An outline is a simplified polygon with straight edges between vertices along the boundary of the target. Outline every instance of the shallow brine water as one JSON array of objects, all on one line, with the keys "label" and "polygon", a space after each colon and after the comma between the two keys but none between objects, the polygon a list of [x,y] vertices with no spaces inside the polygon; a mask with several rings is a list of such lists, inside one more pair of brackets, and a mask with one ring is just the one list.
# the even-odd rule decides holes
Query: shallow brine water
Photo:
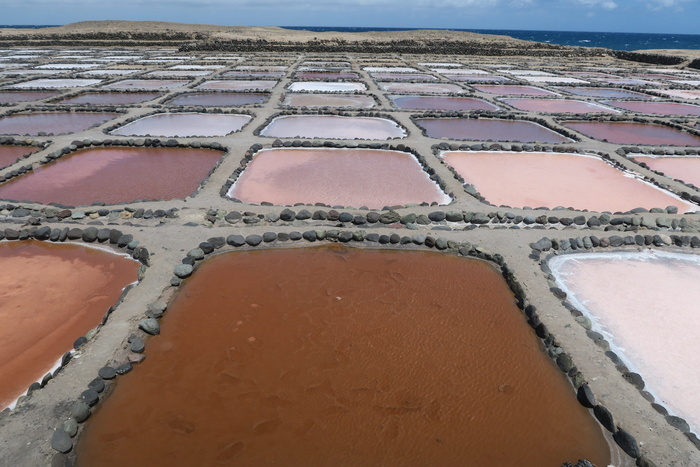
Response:
[{"label": "shallow brine water", "polygon": [[643,162],[652,169],[663,173],[672,178],[680,179],[687,183],[690,183],[696,186],[700,186],[700,157],[689,156],[675,157],[646,157],[642,155],[630,154],[630,156],[640,162]]},{"label": "shallow brine water", "polygon": [[605,104],[633,112],[648,114],[667,115],[675,115],[700,116],[700,106],[689,104],[669,102],[651,102],[629,101],[606,101]]},{"label": "shallow brine water", "polygon": [[570,301],[594,322],[595,330],[604,334],[614,350],[633,371],[641,374],[646,384],[645,389],[653,394],[657,402],[668,408],[670,413],[685,418],[695,433],[700,427],[700,393],[696,390],[700,385],[700,373],[688,370],[700,367],[699,337],[700,317],[697,304],[700,300],[700,294],[697,285],[700,280],[700,258],[696,255],[649,251],[556,256],[549,264],[558,284],[568,295]]},{"label": "shallow brine water", "polygon": [[700,146],[700,136],[693,135],[664,125],[649,123],[627,122],[571,122],[562,122],[563,125],[593,138],[619,144],[663,145],[680,146],[687,145]]},{"label": "shallow brine water", "polygon": [[81,104],[108,105],[129,104],[133,104],[145,102],[155,99],[163,95],[162,93],[152,92],[135,92],[131,93],[125,92],[87,92],[74,97],[70,97],[56,102],[58,104],[80,105]]},{"label": "shallow brine water", "polygon": [[0,409],[10,406],[28,387],[53,369],[63,354],[72,349],[73,342],[99,324],[110,306],[116,303],[124,287],[137,279],[138,263],[128,258],[100,249],[70,244],[58,244],[29,240],[12,242],[0,242],[0,340],[0,396]]},{"label": "shallow brine water", "polygon": [[570,139],[534,122],[511,120],[489,119],[441,118],[420,118],[415,120],[420,127],[425,128],[427,136],[433,138],[446,138],[462,140],[489,141],[539,142],[552,144],[557,143],[570,142]]},{"label": "shallow brine water", "polygon": [[385,206],[402,205],[422,202],[447,204],[450,200],[428,176],[414,157],[406,152],[362,149],[272,149],[258,152],[227,195],[246,202],[259,203],[265,201],[280,205],[300,203],[312,204],[320,202],[330,205],[366,206],[372,209],[380,209]]},{"label": "shallow brine water", "polygon": [[517,98],[507,99],[500,99],[505,103],[514,107],[517,109],[534,112],[549,113],[619,113],[619,111],[597,104],[588,102],[564,99],[539,99]]},{"label": "shallow brine water", "polygon": [[138,368],[119,379],[113,393],[93,414],[77,447],[79,466],[143,465],[486,465],[553,466],[586,457],[597,465],[607,465],[611,455],[600,428],[575,399],[573,389],[546,354],[514,304],[514,298],[497,270],[483,262],[426,252],[373,251],[331,247],[227,253],[207,260],[176,296],[161,324],[161,334],[148,340],[148,357]]},{"label": "shallow brine water", "polygon": [[465,93],[466,91],[458,85],[447,83],[423,83],[379,82],[378,85],[382,90],[391,92],[425,94],[438,94],[461,93]]},{"label": "shallow brine water", "polygon": [[0,104],[8,104],[22,102],[27,102],[45,99],[60,94],[56,91],[0,91]]},{"label": "shallow brine water", "polygon": [[369,139],[382,140],[406,137],[406,131],[392,120],[372,117],[352,117],[325,115],[318,116],[310,115],[296,115],[292,116],[282,116],[274,118],[260,133],[261,136],[292,138],[293,137],[347,139]]},{"label": "shallow brine water", "polygon": [[38,113],[18,113],[0,118],[0,134],[37,135],[41,132],[56,134],[66,134],[85,130],[95,125],[103,123],[122,115],[118,113],[96,112],[60,112]]},{"label": "shallow brine water", "polygon": [[277,84],[277,80],[210,80],[212,81],[207,81],[195,87],[196,89],[209,90],[227,90],[244,91],[251,90],[266,91],[272,89]]},{"label": "shallow brine water", "polygon": [[428,96],[403,96],[398,95],[394,96],[388,96],[398,108],[403,109],[428,110],[498,110],[498,107],[488,102],[481,99],[466,97]]},{"label": "shallow brine water", "polygon": [[204,113],[166,113],[147,116],[111,131],[110,134],[124,136],[143,136],[190,137],[199,136],[204,137],[223,136],[240,130],[253,118],[248,115]]},{"label": "shallow brine water", "polygon": [[371,96],[363,95],[335,95],[323,94],[301,93],[297,94],[293,93],[287,93],[281,105],[304,107],[340,107],[363,108],[370,108],[375,106],[376,102]]},{"label": "shallow brine water", "polygon": [[266,102],[270,94],[256,93],[215,92],[194,92],[179,95],[172,99],[167,101],[166,105],[178,105],[185,106],[189,105],[196,106],[239,106],[253,104],[258,104]]},{"label": "shallow brine water", "polygon": [[37,168],[30,172],[0,185],[0,199],[28,200],[46,204],[51,202],[75,206],[104,202],[108,204],[124,203],[144,199],[182,199],[194,193],[200,184],[224,154],[219,151],[188,148],[124,148],[109,147],[84,149],[65,156],[58,160]]},{"label": "shallow brine water", "polygon": [[653,98],[649,95],[627,90],[614,88],[574,87],[561,86],[556,88],[576,95],[588,97],[613,98],[641,98],[648,99]]},{"label": "shallow brine water", "polygon": [[600,212],[605,211],[627,211],[638,207],[651,208],[655,207],[664,208],[671,205],[678,207],[679,212],[695,211],[697,207],[651,185],[628,175],[608,164],[598,157],[562,153],[488,152],[455,151],[442,154],[445,162],[454,168],[467,182],[472,184],[492,204],[516,207],[563,206]]},{"label": "shallow brine water", "polygon": [[502,85],[475,85],[474,88],[480,91],[491,94],[500,95],[516,95],[539,96],[559,96],[559,94],[540,88],[532,86]]},{"label": "shallow brine water", "polygon": [[33,152],[39,150],[39,148],[28,146],[22,146],[0,145],[0,167],[5,167],[16,162],[20,158]]},{"label": "shallow brine water", "polygon": [[148,79],[129,79],[110,84],[103,86],[104,89],[168,89],[180,87],[190,83],[190,80],[176,80],[172,79],[168,80]]},{"label": "shallow brine water", "polygon": [[364,91],[367,89],[364,83],[342,82],[325,82],[316,81],[312,82],[295,82],[290,84],[288,89],[291,91],[328,92],[345,92]]}]

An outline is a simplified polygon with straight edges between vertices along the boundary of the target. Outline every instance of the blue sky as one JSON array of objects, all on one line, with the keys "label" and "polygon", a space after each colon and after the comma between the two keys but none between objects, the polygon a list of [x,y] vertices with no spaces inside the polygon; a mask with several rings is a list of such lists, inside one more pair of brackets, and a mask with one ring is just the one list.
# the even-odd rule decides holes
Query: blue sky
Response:
[{"label": "blue sky", "polygon": [[700,0],[407,0],[235,0],[124,0],[117,2],[101,0],[0,0],[3,14],[0,20],[3,24],[63,24],[87,20],[156,20],[194,23],[232,25],[341,26],[435,28],[555,30],[672,33],[699,34]]}]

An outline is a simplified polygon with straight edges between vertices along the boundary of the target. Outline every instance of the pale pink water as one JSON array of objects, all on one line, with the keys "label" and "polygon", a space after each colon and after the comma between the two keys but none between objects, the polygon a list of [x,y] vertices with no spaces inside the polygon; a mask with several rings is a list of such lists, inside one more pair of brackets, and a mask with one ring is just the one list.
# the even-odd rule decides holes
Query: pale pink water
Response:
[{"label": "pale pink water", "polygon": [[687,183],[692,183],[693,185],[700,186],[700,157],[685,156],[681,157],[642,157],[635,154],[634,158],[648,165],[651,169],[663,172],[668,176],[682,180]]},{"label": "pale pink water", "polygon": [[162,93],[154,92],[135,92],[131,93],[125,92],[89,92],[55,102],[59,104],[70,104],[74,105],[83,104],[104,104],[108,105],[117,104],[132,104],[144,102],[152,100],[163,95]]},{"label": "pale pink water", "polygon": [[383,90],[391,92],[418,93],[438,94],[459,93],[463,93],[466,91],[456,84],[444,83],[403,83],[399,82],[395,83],[389,82],[381,82],[377,85]]},{"label": "pale pink water", "polygon": [[60,93],[56,91],[0,91],[0,104],[4,104],[20,102],[25,102],[39,100],[58,95]]},{"label": "pale pink water", "polygon": [[288,93],[285,98],[282,104],[290,106],[322,107],[326,106],[331,107],[343,107],[366,108],[374,107],[376,103],[372,97],[365,95],[333,95],[327,94],[297,93]]},{"label": "pale pink water", "polygon": [[148,116],[137,120],[111,131],[111,135],[132,136],[147,136],[187,137],[200,136],[204,137],[223,136],[240,130],[253,118],[247,115],[200,113],[166,113]]},{"label": "pale pink water", "polygon": [[538,99],[516,98],[510,99],[502,99],[502,101],[518,109],[527,111],[547,113],[619,113],[617,110],[611,109],[604,106],[582,101],[563,99]]},{"label": "pale pink water", "polygon": [[156,79],[129,79],[110,84],[103,86],[104,89],[169,89],[183,86],[189,83],[189,80],[180,80],[166,79],[162,80]]},{"label": "pale pink water", "polygon": [[481,99],[466,97],[428,96],[400,96],[388,96],[398,108],[403,109],[430,110],[497,110],[498,107],[488,102]]},{"label": "pale pink water", "polygon": [[306,79],[325,79],[329,80],[340,79],[354,79],[359,78],[359,74],[352,72],[296,72],[294,75],[295,78]]},{"label": "pale pink water", "polygon": [[433,138],[446,138],[462,140],[531,142],[554,143],[570,142],[571,140],[534,122],[511,120],[489,119],[443,118],[421,118],[415,120],[419,126],[426,129],[427,136]]},{"label": "pale pink water", "polygon": [[36,135],[41,132],[57,134],[65,134],[85,130],[96,124],[99,124],[122,115],[118,113],[96,112],[52,112],[50,113],[18,113],[0,118],[0,134]]},{"label": "pale pink water", "polygon": [[653,97],[648,95],[632,91],[614,88],[595,88],[562,86],[557,88],[575,95],[590,97],[617,98],[644,98],[648,99]]},{"label": "pale pink water", "polygon": [[277,84],[277,80],[210,80],[212,81],[207,81],[195,87],[196,89],[211,90],[215,90],[219,89],[224,90],[235,90],[239,91],[250,90],[270,90]]},{"label": "pale pink water", "polygon": [[430,81],[436,81],[438,78],[432,75],[427,74],[423,73],[384,73],[378,72],[376,73],[370,73],[370,76],[375,79],[401,80],[405,80],[407,81],[411,80]]},{"label": "pale pink water", "polygon": [[670,115],[679,115],[700,116],[700,106],[689,104],[669,102],[652,102],[630,101],[606,101],[605,104],[634,112],[649,114]]},{"label": "pale pink water", "polygon": [[658,251],[645,251],[559,256],[549,262],[558,283],[578,309],[587,314],[595,324],[596,330],[604,334],[615,351],[632,370],[641,374],[649,391],[673,414],[685,418],[696,433],[700,426],[700,374],[697,370],[700,366],[700,287],[700,259],[697,255],[670,253]]},{"label": "pale pink water", "polygon": [[647,208],[677,206],[680,212],[695,211],[697,207],[635,178],[630,177],[596,157],[561,153],[469,152],[454,151],[443,153],[443,159],[461,175],[467,183],[472,184],[491,204],[517,207],[528,206],[561,206],[594,211],[626,211],[639,207]]},{"label": "pale pink water", "polygon": [[31,172],[0,185],[0,199],[28,200],[43,203],[53,202],[68,205],[86,205],[100,201],[110,204],[132,202],[141,199],[170,199],[185,198],[193,193],[222,156],[223,152],[205,149],[173,148],[114,148],[108,147],[79,150],[58,160],[35,169]]},{"label": "pale pink water", "polygon": [[557,93],[540,88],[532,86],[502,85],[475,85],[474,88],[480,91],[491,94],[500,95],[516,95],[539,96],[560,96]]},{"label": "pale pink water", "polygon": [[260,136],[283,137],[292,137],[348,139],[358,138],[384,140],[394,138],[401,138],[406,136],[405,130],[391,120],[372,117],[352,117],[325,115],[320,116],[308,115],[297,115],[293,116],[281,116],[276,118],[260,132]]},{"label": "pale pink water", "polygon": [[183,105],[216,106],[239,106],[243,105],[264,103],[269,98],[269,94],[257,93],[214,92],[195,92],[180,95],[167,102],[167,105]]},{"label": "pale pink water", "polygon": [[281,205],[300,203],[312,204],[318,202],[333,205],[356,206],[367,206],[371,209],[386,206],[436,201],[442,205],[451,201],[428,176],[414,157],[408,153],[396,151],[357,149],[266,149],[258,152],[229,192],[229,196],[251,203],[266,201]]},{"label": "pale pink water", "polygon": [[29,146],[16,146],[0,145],[0,167],[5,167],[15,162],[20,158],[26,155],[38,150],[38,148]]},{"label": "pale pink water", "polygon": [[466,75],[444,74],[445,77],[454,81],[480,82],[492,82],[511,81],[510,79],[502,76],[492,75]]},{"label": "pale pink water", "polygon": [[601,140],[606,140],[613,143],[624,144],[660,145],[665,144],[675,146],[689,145],[694,146],[700,146],[700,136],[693,135],[664,125],[649,123],[627,122],[573,122],[562,122],[563,125],[580,132],[590,137]]},{"label": "pale pink water", "polygon": [[230,71],[221,75],[224,77],[232,77],[236,78],[241,77],[267,78],[279,78],[284,76],[286,72],[280,72],[270,71],[266,72],[262,71],[257,72],[253,71]]}]

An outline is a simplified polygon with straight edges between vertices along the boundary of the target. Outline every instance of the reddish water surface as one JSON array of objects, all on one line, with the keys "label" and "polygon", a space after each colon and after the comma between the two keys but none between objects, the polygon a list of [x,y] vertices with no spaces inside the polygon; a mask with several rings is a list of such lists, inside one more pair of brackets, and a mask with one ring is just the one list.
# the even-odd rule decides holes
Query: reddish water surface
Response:
[{"label": "reddish water surface", "polygon": [[513,302],[513,296],[499,273],[487,263],[428,252],[360,251],[334,245],[330,247],[226,253],[207,260],[179,292],[162,321],[161,334],[149,340],[147,359],[135,370],[120,378],[114,391],[90,419],[77,447],[78,466],[269,465],[409,466],[454,465],[543,467],[586,458],[603,467],[610,461],[608,446],[597,423],[576,401],[570,384],[548,358]]},{"label": "reddish water surface", "polygon": [[370,76],[375,79],[402,80],[435,81],[439,79],[435,76],[423,73],[370,73]]},{"label": "reddish water surface", "polygon": [[481,99],[464,97],[446,97],[435,96],[431,97],[425,96],[388,96],[398,108],[405,109],[428,110],[497,110],[498,107],[488,102]]},{"label": "reddish water surface", "polygon": [[358,138],[363,139],[375,139],[382,140],[405,137],[407,132],[396,123],[387,119],[371,117],[354,117],[323,115],[319,116],[309,115],[295,115],[293,116],[282,116],[274,118],[260,133],[261,136],[282,137],[292,137],[348,139]]},{"label": "reddish water surface", "polygon": [[0,343],[0,399],[0,409],[10,406],[34,382],[39,380],[52,369],[64,353],[72,349],[73,342],[99,324],[109,307],[116,303],[124,287],[137,279],[138,263],[125,257],[119,256],[104,250],[69,244],[58,244],[30,240],[18,242],[0,242]]},{"label": "reddish water surface", "polygon": [[466,152],[456,151],[443,153],[445,162],[451,166],[469,183],[475,185],[476,189],[492,204],[517,207],[530,206],[561,206],[594,211],[626,211],[639,207],[647,208],[677,206],[680,212],[695,211],[697,207],[644,182],[629,176],[596,157],[570,154],[547,153],[483,152]]},{"label": "reddish water surface", "polygon": [[686,370],[700,367],[700,354],[697,350],[700,337],[700,316],[697,305],[700,300],[700,289],[696,286],[700,280],[700,256],[689,254],[670,253],[659,251],[644,251],[556,256],[550,265],[558,283],[578,309],[587,314],[598,331],[605,335],[612,348],[632,370],[641,374],[646,384],[644,389],[654,394],[657,402],[668,408],[670,413],[685,418],[695,433],[700,427],[700,393],[696,390],[700,385],[700,372]]},{"label": "reddish water surface", "polygon": [[192,194],[224,154],[218,151],[203,149],[181,148],[113,148],[109,147],[79,150],[58,160],[37,168],[22,176],[0,185],[0,199],[29,200],[46,204],[52,202],[68,205],[87,205],[100,201],[110,204],[131,202],[142,199],[182,199]]},{"label": "reddish water surface", "polygon": [[666,145],[678,146],[689,145],[700,146],[700,136],[690,134],[663,125],[650,123],[626,122],[571,122],[562,122],[563,125],[593,138],[619,144]]},{"label": "reddish water surface", "polygon": [[60,112],[38,113],[18,113],[0,118],[0,134],[35,135],[41,132],[56,134],[66,134],[85,130],[95,125],[100,124],[122,115],[118,113],[98,112]]},{"label": "reddish water surface", "polygon": [[271,202],[280,205],[300,203],[312,204],[318,202],[333,205],[356,206],[367,206],[371,209],[387,206],[436,201],[442,205],[451,201],[428,176],[413,156],[405,152],[361,149],[273,149],[258,152],[229,192],[229,196],[251,203]]},{"label": "reddish water surface", "polygon": [[335,95],[323,94],[301,93],[287,93],[282,105],[294,106],[319,107],[343,107],[366,108],[374,107],[376,104],[375,100],[370,96],[364,95]]},{"label": "reddish water surface", "polygon": [[687,183],[690,183],[696,186],[700,186],[700,157],[685,156],[681,157],[643,157],[639,155],[633,155],[635,159],[648,165],[651,169],[662,172],[670,177],[682,180]]},{"label": "reddish water surface", "polygon": [[183,80],[165,79],[161,80],[157,79],[129,79],[102,86],[106,89],[169,89],[183,86],[189,83],[189,80]]},{"label": "reddish water surface", "polygon": [[427,136],[433,138],[446,138],[464,140],[476,140],[483,141],[488,140],[501,141],[555,143],[570,142],[571,140],[555,132],[536,123],[527,121],[492,119],[439,118],[420,118],[414,120],[418,125],[426,130]]},{"label": "reddish water surface", "polygon": [[382,82],[377,83],[381,89],[389,92],[412,93],[440,94],[457,93],[463,93],[466,91],[456,84],[444,83],[404,83],[398,82],[394,83],[390,82]]},{"label": "reddish water surface", "polygon": [[149,101],[157,98],[163,95],[162,93],[152,92],[136,92],[132,93],[124,92],[90,92],[60,100],[55,103],[62,104],[69,104],[74,105],[83,104],[106,105],[133,104]]},{"label": "reddish water surface", "polygon": [[212,81],[207,81],[195,87],[196,89],[209,90],[233,90],[240,91],[255,90],[266,91],[272,89],[277,84],[277,80],[210,80]]},{"label": "reddish water surface", "polygon": [[0,91],[0,104],[7,104],[40,100],[55,96],[61,93],[55,91]]},{"label": "reddish water surface", "polygon": [[615,98],[643,98],[648,99],[652,97],[645,94],[627,90],[614,88],[599,88],[573,87],[561,86],[557,88],[575,95],[590,97]]},{"label": "reddish water surface", "polygon": [[38,148],[29,146],[22,146],[0,145],[0,167],[5,167],[15,162],[20,158],[26,155],[38,150]]},{"label": "reddish water surface", "polygon": [[454,81],[479,82],[491,82],[510,81],[510,79],[502,76],[492,75],[456,75],[444,74],[445,77]]},{"label": "reddish water surface", "polygon": [[253,118],[248,115],[203,113],[164,113],[147,116],[111,131],[111,135],[132,136],[147,136],[187,137],[200,136],[204,137],[223,136],[240,130]]},{"label": "reddish water surface", "polygon": [[690,104],[669,102],[651,102],[629,101],[606,101],[605,104],[634,112],[649,114],[670,115],[677,115],[700,116],[700,106]]},{"label": "reddish water surface", "polygon": [[558,96],[559,94],[540,88],[532,86],[502,85],[478,85],[473,87],[478,90],[486,93],[498,95],[516,95],[539,96]]},{"label": "reddish water surface", "polygon": [[244,77],[267,78],[277,78],[285,76],[286,72],[281,72],[269,71],[265,72],[261,71],[259,72],[249,71],[251,72],[243,71],[230,71],[225,73],[221,76],[226,77]]},{"label": "reddish water surface", "polygon": [[502,101],[518,109],[532,112],[553,113],[619,113],[618,111],[593,103],[588,102],[564,99],[538,99],[516,98],[510,99],[502,99]]},{"label": "reddish water surface", "polygon": [[354,72],[296,72],[294,75],[295,78],[304,79],[320,79],[324,80],[347,79],[355,79],[360,78],[358,74]]},{"label": "reddish water surface", "polygon": [[168,101],[166,105],[180,105],[185,106],[189,105],[196,106],[239,106],[253,104],[258,104],[266,102],[270,94],[256,93],[215,92],[204,92],[196,93],[190,93],[182,94]]}]

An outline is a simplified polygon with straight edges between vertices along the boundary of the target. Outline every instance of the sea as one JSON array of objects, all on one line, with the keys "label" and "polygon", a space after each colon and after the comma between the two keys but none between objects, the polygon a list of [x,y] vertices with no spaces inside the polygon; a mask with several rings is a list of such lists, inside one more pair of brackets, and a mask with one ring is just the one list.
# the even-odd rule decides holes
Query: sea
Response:
[{"label": "sea", "polygon": [[[599,47],[617,50],[666,49],[700,49],[700,35],[694,34],[661,34],[639,33],[593,32],[565,31],[504,30],[484,29],[446,29],[449,30],[508,36],[518,39],[556,44],[570,46]],[[287,29],[321,32],[331,31],[342,32],[395,31],[415,30],[420,28],[372,28],[350,27],[308,27],[282,26]]]},{"label": "sea", "polygon": [[[509,30],[487,29],[442,29],[445,30],[462,31],[486,34],[509,36],[518,39],[572,46],[599,47],[617,50],[667,49],[700,49],[700,34],[676,34],[600,32],[563,31]],[[381,31],[401,31],[416,30],[421,28],[392,28],[370,27],[321,27],[299,26],[281,26],[286,29],[299,30],[307,30],[317,32],[358,32]],[[35,28],[53,27],[57,25],[0,25],[0,28]]]}]

